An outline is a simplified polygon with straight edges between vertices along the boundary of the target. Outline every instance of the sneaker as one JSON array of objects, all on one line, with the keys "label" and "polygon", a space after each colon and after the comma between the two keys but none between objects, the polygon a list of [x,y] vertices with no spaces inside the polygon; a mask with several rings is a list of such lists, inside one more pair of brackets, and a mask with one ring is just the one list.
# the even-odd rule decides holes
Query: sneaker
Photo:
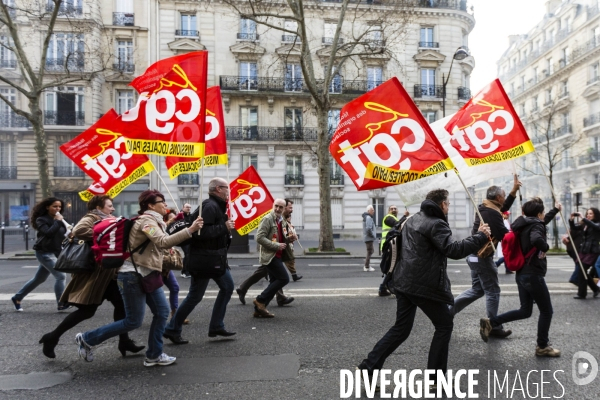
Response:
[{"label": "sneaker", "polygon": [[11,300],[13,303],[16,311],[18,312],[22,312],[23,310],[21,306],[21,302],[16,300],[13,296],[11,299]]},{"label": "sneaker", "polygon": [[536,350],[535,354],[536,356],[547,357],[559,357],[561,354],[560,350],[553,348],[549,343],[545,348],[541,348],[538,346],[536,346]]},{"label": "sneaker", "polygon": [[73,307],[69,304],[59,304],[57,308],[57,312],[58,310],[59,312],[68,310]]},{"label": "sneaker", "polygon": [[94,358],[93,353],[93,348],[86,343],[83,338],[83,334],[79,332],[76,336],[75,341],[78,346],[78,352],[81,359],[82,357],[85,361],[89,362],[92,362]]},{"label": "sneaker", "polygon": [[150,359],[146,358],[144,362],[144,366],[149,367],[157,365],[161,366],[165,366],[173,364],[176,360],[176,357],[171,357],[164,353],[162,353],[158,358],[154,359]]},{"label": "sneaker", "polygon": [[371,272],[375,271],[375,269],[371,267],[366,267],[365,265],[364,270],[366,272]]},{"label": "sneaker", "polygon": [[492,327],[489,319],[487,318],[481,318],[480,321],[480,333],[481,337],[484,342],[488,342],[489,337],[491,330],[492,332]]},{"label": "sneaker", "polygon": [[182,271],[180,275],[181,277],[181,278],[185,279],[189,279],[191,276],[183,272]]}]

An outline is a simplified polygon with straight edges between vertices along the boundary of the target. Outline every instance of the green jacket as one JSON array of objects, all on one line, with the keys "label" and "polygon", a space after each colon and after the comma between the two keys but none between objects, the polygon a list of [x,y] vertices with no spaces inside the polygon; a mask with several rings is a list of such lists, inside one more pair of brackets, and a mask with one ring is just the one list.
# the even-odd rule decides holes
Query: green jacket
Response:
[{"label": "green jacket", "polygon": [[[268,265],[275,256],[279,248],[279,243],[272,241],[273,236],[278,234],[274,211],[271,211],[263,217],[259,225],[256,237],[256,240],[260,247],[259,258],[260,265]],[[282,228],[285,236],[288,229],[287,223],[284,218],[282,221]],[[289,261],[289,253],[284,250],[282,253],[282,261]],[[289,248],[291,242],[285,237],[284,240],[287,245],[286,249]]]}]

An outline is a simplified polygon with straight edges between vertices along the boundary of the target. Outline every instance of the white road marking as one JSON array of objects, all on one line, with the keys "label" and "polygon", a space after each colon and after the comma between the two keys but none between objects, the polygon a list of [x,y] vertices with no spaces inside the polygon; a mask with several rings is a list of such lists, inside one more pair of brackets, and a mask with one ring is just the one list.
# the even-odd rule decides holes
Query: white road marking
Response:
[{"label": "white road marking", "polygon": [[40,266],[35,265],[37,266],[23,266],[20,268],[29,269],[36,269]]}]

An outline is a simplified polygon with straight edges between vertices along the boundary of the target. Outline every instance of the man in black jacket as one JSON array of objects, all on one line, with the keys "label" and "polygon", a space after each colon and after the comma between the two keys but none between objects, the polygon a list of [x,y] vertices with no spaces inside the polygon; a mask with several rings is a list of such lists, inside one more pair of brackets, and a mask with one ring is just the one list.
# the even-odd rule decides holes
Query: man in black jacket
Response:
[{"label": "man in black jacket", "polygon": [[[220,289],[215,301],[209,327],[208,337],[224,336],[228,337],[236,334],[225,329],[224,321],[227,305],[233,292],[234,284],[230,271],[227,267],[223,274],[215,275],[211,270],[217,261],[227,256],[227,251],[230,240],[230,230],[234,229],[234,221],[228,218],[226,211],[227,204],[229,200],[229,185],[223,178],[213,178],[208,184],[209,198],[202,202],[202,217],[204,221],[204,227],[199,231],[194,233],[191,239],[188,267],[192,277],[188,294],[169,322],[163,335],[175,344],[186,344],[190,341],[181,338],[182,326],[185,320],[203,298],[210,279],[213,279]],[[192,219],[196,219],[199,213],[199,208],[191,214]]]},{"label": "man in black jacket", "polygon": [[447,218],[449,208],[448,191],[441,189],[428,192],[425,200],[421,205],[421,210],[407,221],[402,231],[402,251],[389,286],[391,291],[396,294],[397,305],[396,322],[361,363],[358,368],[372,375],[374,370],[380,370],[388,356],[407,339],[412,329],[417,307],[421,309],[434,324],[435,331],[430,348],[427,369],[442,370],[446,374],[449,343],[453,328],[453,316],[448,307],[454,301],[447,273],[447,258],[460,259],[482,247],[488,240],[490,230],[487,224],[483,224],[474,235],[461,241],[453,241]]},{"label": "man in black jacket", "polygon": [[[487,252],[475,251],[466,258],[471,271],[472,287],[459,295],[455,300],[451,311],[456,314],[473,302],[486,295],[486,310],[488,318],[496,316],[499,308],[500,290],[498,275],[498,268],[493,260],[494,251],[490,244]],[[497,186],[492,186],[488,188],[484,201],[478,208],[484,222],[488,224],[491,230],[491,236],[495,247],[503,238],[508,231],[503,222],[502,212],[510,210],[521,184],[516,174],[514,176],[514,183],[511,191],[507,197],[503,189]],[[495,327],[490,336],[505,338],[510,335],[513,331],[503,329],[502,324]],[[479,216],[476,215],[471,234],[476,233],[480,223]]]}]

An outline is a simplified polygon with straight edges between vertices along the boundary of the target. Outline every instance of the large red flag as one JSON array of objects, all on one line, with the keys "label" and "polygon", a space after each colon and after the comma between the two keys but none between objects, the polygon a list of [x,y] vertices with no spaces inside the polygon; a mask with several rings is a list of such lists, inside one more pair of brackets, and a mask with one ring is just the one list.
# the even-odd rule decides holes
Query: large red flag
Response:
[{"label": "large red flag", "polygon": [[[206,122],[205,149],[204,154],[204,167],[227,164],[228,160],[225,128],[221,94],[219,85],[207,89]],[[177,157],[167,156],[165,161],[171,180],[181,174],[197,172],[201,166],[199,159],[194,159],[183,157]]]},{"label": "large red flag", "polygon": [[245,235],[257,228],[263,216],[271,211],[274,201],[266,186],[253,166],[250,166],[238,177],[230,183],[230,202],[229,207],[231,214],[231,218],[235,220],[235,228],[240,235]]},{"label": "large red flag", "polygon": [[450,119],[445,128],[452,135],[451,143],[464,159],[468,166],[474,166],[486,163],[505,161],[522,156],[534,151],[534,147],[511,102],[497,78],[468,102]]},{"label": "large red flag", "polygon": [[88,175],[95,181],[87,190],[79,193],[81,198],[87,202],[93,195],[108,195],[114,198],[126,187],[150,172],[154,169],[147,155],[130,153],[126,150],[125,139],[122,135],[122,131],[125,127],[117,113],[112,108],[98,120],[95,124],[72,140],[60,146],[60,150]]},{"label": "large red flag", "polygon": [[419,110],[396,78],[392,78],[383,84],[352,101],[342,108],[340,121],[331,141],[329,149],[332,156],[351,178],[358,190],[367,190],[405,183],[452,169],[452,162]]},{"label": "large red flag", "polygon": [[149,67],[146,72],[130,84],[140,92],[136,106],[121,115],[122,121],[127,123],[126,140],[128,151],[137,154],[155,154],[159,155],[198,158],[203,155],[206,106],[207,61],[208,57],[207,51],[198,51],[161,60]]}]

